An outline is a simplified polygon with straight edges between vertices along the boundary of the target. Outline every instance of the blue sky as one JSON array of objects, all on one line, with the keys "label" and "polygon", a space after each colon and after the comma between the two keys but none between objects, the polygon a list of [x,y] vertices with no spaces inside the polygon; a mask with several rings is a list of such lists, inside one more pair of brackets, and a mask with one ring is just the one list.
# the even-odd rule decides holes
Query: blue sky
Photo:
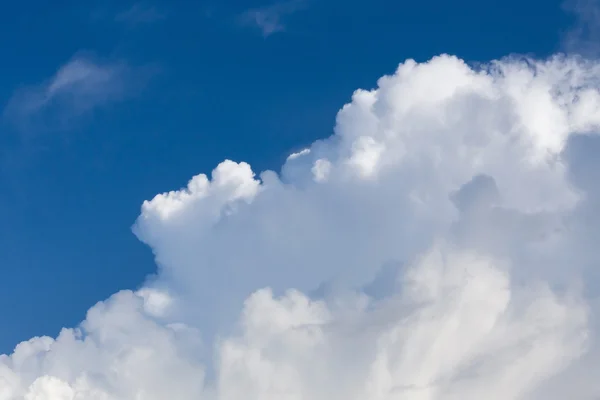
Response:
[{"label": "blue sky", "polygon": [[[471,62],[491,60],[512,53],[529,53],[542,57],[561,49],[565,33],[573,23],[556,0],[449,1],[408,2],[311,0],[278,4],[242,1],[203,2],[150,0],[146,2],[24,0],[6,3],[0,16],[0,51],[4,55],[0,77],[0,99],[4,108],[0,125],[0,315],[13,323],[0,329],[0,353],[9,352],[22,339],[43,334],[56,335],[62,327],[76,325],[90,306],[121,289],[137,287],[155,269],[152,254],[130,231],[143,201],[161,192],[182,187],[193,174],[210,171],[224,158],[249,162],[256,171],[279,167],[290,152],[332,133],[335,115],[357,87],[369,88],[406,58],[422,61],[441,53],[451,53]],[[73,60],[87,73],[93,65],[114,75],[100,76],[92,86],[51,86],[51,80]]]}]

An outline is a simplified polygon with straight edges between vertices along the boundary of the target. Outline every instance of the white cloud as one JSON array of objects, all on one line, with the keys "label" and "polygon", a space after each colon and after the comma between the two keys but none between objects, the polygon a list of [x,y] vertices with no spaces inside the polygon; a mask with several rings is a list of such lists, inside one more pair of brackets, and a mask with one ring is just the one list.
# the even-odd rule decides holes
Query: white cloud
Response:
[{"label": "white cloud", "polygon": [[136,293],[122,292],[92,308],[80,328],[64,330],[57,339],[37,338],[19,345],[13,354],[0,357],[0,400],[43,399],[62,400],[197,399],[220,400],[257,399],[455,400],[486,399],[536,400],[591,399],[600,396],[600,386],[591,371],[600,369],[598,288],[590,284],[600,262],[594,238],[598,238],[600,191],[593,174],[600,162],[579,150],[576,141],[600,128],[600,63],[559,56],[543,61],[508,58],[475,70],[457,58],[443,55],[421,64],[408,60],[392,75],[379,79],[377,90],[359,90],[338,115],[334,135],[288,158],[280,174],[268,170],[257,177],[248,164],[224,161],[211,174],[194,176],[185,189],[162,194],[144,203],[134,231],[154,251],[159,268],[158,277]]},{"label": "white cloud", "polygon": [[275,3],[271,5],[249,10],[243,13],[240,18],[240,22],[246,25],[254,25],[260,29],[264,37],[267,37],[276,33],[285,31],[286,29],[283,18],[304,8],[306,4],[304,0],[287,0],[289,1]]},{"label": "white cloud", "polygon": [[20,125],[27,127],[43,125],[47,127],[57,125],[61,127],[66,127],[76,119],[106,105],[122,100],[129,96],[145,78],[143,70],[138,74],[132,74],[133,68],[123,62],[104,62],[96,61],[89,57],[79,55],[74,57],[57,71],[53,77],[42,83],[17,90],[8,103],[4,111],[4,115]]},{"label": "white cloud", "polygon": [[310,153],[310,149],[303,149],[298,152],[293,153],[288,156],[287,159],[288,160],[292,160],[302,156],[306,155]]}]

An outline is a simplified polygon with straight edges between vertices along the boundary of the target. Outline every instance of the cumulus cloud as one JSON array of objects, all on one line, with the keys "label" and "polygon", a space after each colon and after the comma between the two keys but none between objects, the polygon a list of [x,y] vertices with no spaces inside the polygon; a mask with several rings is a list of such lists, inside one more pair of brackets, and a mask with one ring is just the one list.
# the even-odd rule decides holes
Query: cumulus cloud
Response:
[{"label": "cumulus cloud", "polygon": [[240,16],[240,22],[245,25],[250,25],[258,27],[261,31],[264,37],[267,37],[278,32],[282,32],[286,29],[283,20],[284,17],[294,13],[306,7],[306,2],[303,0],[291,0],[283,2],[275,3],[269,6],[262,7],[248,10]]},{"label": "cumulus cloud", "polygon": [[17,90],[9,101],[3,115],[22,127],[48,127],[57,125],[63,128],[67,127],[75,120],[99,108],[124,99],[139,88],[146,75],[145,71],[138,71],[134,74],[134,69],[125,62],[103,62],[84,55],[77,55],[60,68],[51,78],[42,83]]},{"label": "cumulus cloud", "polygon": [[56,339],[36,338],[20,344],[11,355],[0,356],[0,400],[177,399],[236,400],[240,399],[473,400],[595,399],[600,395],[600,387],[593,373],[600,368],[598,291],[588,279],[595,275],[600,258],[596,249],[600,196],[594,173],[600,162],[582,152],[591,150],[600,124],[600,63],[558,55],[546,60],[506,58],[475,69],[456,57],[442,55],[425,63],[403,62],[394,74],[380,78],[376,90],[358,90],[338,114],[334,134],[289,157],[279,173],[269,170],[256,175],[248,163],[224,161],[208,176],[200,173],[182,189],[161,194],[144,203],[133,232],[153,249],[159,274],[136,292],[124,291],[93,307],[80,327],[64,330]]}]

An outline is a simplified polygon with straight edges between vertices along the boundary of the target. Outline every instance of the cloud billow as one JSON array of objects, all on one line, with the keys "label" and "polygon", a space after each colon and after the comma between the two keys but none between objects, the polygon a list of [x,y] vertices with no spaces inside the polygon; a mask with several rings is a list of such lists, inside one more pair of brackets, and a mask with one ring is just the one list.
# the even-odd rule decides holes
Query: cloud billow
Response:
[{"label": "cloud billow", "polygon": [[591,371],[600,368],[597,319],[600,307],[584,278],[592,276],[597,252],[589,238],[600,233],[585,221],[596,215],[597,180],[584,178],[572,142],[600,128],[600,63],[558,55],[546,60],[508,58],[474,69],[456,57],[442,55],[422,64],[406,60],[393,75],[381,77],[375,90],[358,90],[338,114],[334,135],[289,158],[279,173],[267,170],[257,177],[248,164],[224,160],[209,176],[193,176],[186,188],[158,195],[144,203],[133,232],[155,252],[159,275],[137,292],[124,291],[93,307],[80,327],[65,330],[56,338],[35,338],[20,344],[11,355],[0,356],[0,400],[250,399],[463,400],[473,399],[524,400],[577,398],[592,399],[600,390]]}]

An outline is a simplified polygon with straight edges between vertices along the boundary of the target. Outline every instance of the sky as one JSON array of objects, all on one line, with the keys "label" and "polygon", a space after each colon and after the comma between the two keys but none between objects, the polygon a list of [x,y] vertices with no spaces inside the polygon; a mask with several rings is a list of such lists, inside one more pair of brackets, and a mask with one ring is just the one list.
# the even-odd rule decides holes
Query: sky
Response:
[{"label": "sky", "polygon": [[[0,211],[0,258],[2,262],[1,314],[19,322],[0,332],[0,350],[7,352],[24,337],[45,334],[55,335],[63,326],[77,323],[90,305],[121,289],[137,287],[155,268],[150,251],[138,242],[129,229],[138,214],[141,202],[157,193],[183,186],[192,175],[211,169],[224,158],[247,161],[258,170],[276,169],[290,152],[332,133],[335,114],[357,88],[372,88],[381,74],[392,72],[404,58],[424,60],[441,53],[456,54],[470,61],[486,61],[512,53],[552,54],[560,46],[563,31],[571,28],[572,18],[563,11],[559,2],[522,1],[490,3],[474,1],[404,4],[321,1],[294,4],[275,11],[283,31],[272,32],[247,18],[257,10],[268,10],[272,3],[224,2],[214,3],[192,2],[47,2],[26,1],[10,4],[1,21],[0,47],[7,56],[0,75],[0,98],[6,107],[1,127],[2,141]],[[91,99],[90,110],[77,110],[73,103],[16,116],[10,107],[24,90],[37,90],[54,78],[60,69],[79,59],[106,68],[123,64],[130,72],[110,83],[118,92],[104,101]]]},{"label": "sky", "polygon": [[598,5],[593,0],[564,2],[531,0],[428,2],[293,0],[280,2],[98,1],[24,1],[8,4],[0,16],[0,47],[4,55],[0,84],[0,318],[0,400],[184,399],[392,399],[409,391],[410,400],[479,399],[598,398],[600,389],[589,372],[600,363],[596,326],[598,262],[593,238],[598,234],[597,133],[600,123],[600,65],[596,51]]}]

